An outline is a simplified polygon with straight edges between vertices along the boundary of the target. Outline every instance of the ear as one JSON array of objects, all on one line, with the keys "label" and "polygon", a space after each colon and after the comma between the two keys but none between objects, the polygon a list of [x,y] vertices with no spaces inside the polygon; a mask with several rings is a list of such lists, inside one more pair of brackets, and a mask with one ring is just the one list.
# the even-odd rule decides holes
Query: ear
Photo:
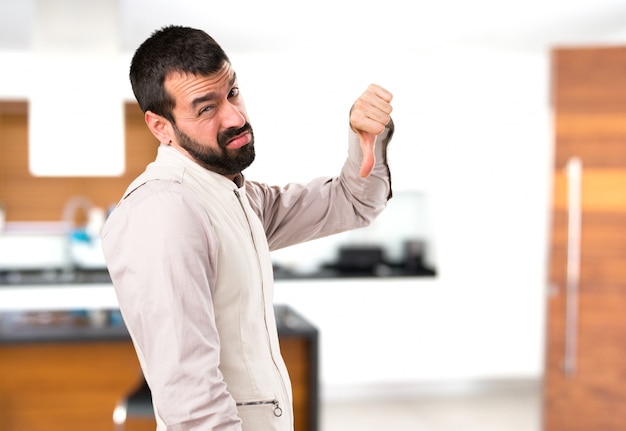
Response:
[{"label": "ear", "polygon": [[163,117],[154,113],[151,111],[146,111],[144,116],[145,122],[149,129],[156,138],[160,143],[167,144],[173,140],[173,130],[169,121]]}]

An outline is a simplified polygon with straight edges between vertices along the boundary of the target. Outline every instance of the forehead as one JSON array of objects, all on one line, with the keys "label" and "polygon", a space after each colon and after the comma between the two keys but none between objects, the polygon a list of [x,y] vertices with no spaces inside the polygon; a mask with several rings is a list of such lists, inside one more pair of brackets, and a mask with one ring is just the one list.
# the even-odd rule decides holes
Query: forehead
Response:
[{"label": "forehead", "polygon": [[180,72],[172,72],[167,75],[164,84],[166,92],[176,101],[176,105],[181,104],[189,103],[196,98],[211,95],[218,97],[224,93],[229,93],[231,86],[236,82],[236,75],[231,65],[226,62],[222,68],[214,74],[206,76]]}]

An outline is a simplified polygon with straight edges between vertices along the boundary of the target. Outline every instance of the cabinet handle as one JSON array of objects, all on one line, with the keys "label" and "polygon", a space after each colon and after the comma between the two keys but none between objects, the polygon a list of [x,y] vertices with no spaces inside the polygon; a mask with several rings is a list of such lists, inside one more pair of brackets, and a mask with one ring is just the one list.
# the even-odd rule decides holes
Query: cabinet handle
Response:
[{"label": "cabinet handle", "polygon": [[566,167],[567,187],[568,202],[567,206],[568,214],[567,237],[566,307],[565,314],[565,349],[563,367],[565,375],[572,376],[576,370],[577,337],[579,301],[580,267],[581,251],[582,201],[582,161],[576,157],[569,160]]}]

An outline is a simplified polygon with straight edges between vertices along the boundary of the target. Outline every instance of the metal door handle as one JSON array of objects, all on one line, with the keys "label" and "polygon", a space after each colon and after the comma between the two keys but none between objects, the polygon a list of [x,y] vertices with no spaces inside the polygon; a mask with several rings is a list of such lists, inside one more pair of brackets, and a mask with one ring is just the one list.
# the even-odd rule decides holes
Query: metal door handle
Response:
[{"label": "metal door handle", "polygon": [[565,315],[565,349],[563,367],[565,375],[571,376],[575,373],[577,348],[578,341],[577,337],[579,302],[580,269],[581,249],[582,207],[582,161],[576,157],[569,160],[566,167],[568,201],[567,206],[568,214],[567,237],[566,305]]}]

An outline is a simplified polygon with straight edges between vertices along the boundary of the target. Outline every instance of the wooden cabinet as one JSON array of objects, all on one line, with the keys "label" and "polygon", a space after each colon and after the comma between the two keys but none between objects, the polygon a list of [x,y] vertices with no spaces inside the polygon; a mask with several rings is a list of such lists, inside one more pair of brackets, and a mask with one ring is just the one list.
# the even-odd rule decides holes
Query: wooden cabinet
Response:
[{"label": "wooden cabinet", "polygon": [[[109,431],[114,429],[113,415],[116,405],[143,380],[136,354],[124,325],[107,327],[67,324],[19,326],[4,323],[8,314],[0,315],[0,431]],[[291,377],[294,401],[295,431],[318,431],[318,330],[287,306],[275,306],[281,350]],[[156,425],[154,417],[128,417],[125,431],[154,430]]]},{"label": "wooden cabinet", "polygon": [[319,379],[318,375],[319,341],[318,329],[289,307],[280,305],[275,307],[281,353],[288,369],[292,385],[294,416],[294,431],[319,431]]},{"label": "wooden cabinet", "polygon": [[552,54],[555,145],[554,183],[550,252],[550,293],[548,301],[548,317],[544,395],[544,431],[614,431],[626,429],[626,47],[556,49]]},{"label": "wooden cabinet", "polygon": [[45,343],[16,343],[0,345],[0,431],[66,431],[105,430],[109,431],[113,428],[112,415],[116,403],[120,396],[130,389],[139,376],[139,365],[132,344],[128,340],[120,341]]}]

